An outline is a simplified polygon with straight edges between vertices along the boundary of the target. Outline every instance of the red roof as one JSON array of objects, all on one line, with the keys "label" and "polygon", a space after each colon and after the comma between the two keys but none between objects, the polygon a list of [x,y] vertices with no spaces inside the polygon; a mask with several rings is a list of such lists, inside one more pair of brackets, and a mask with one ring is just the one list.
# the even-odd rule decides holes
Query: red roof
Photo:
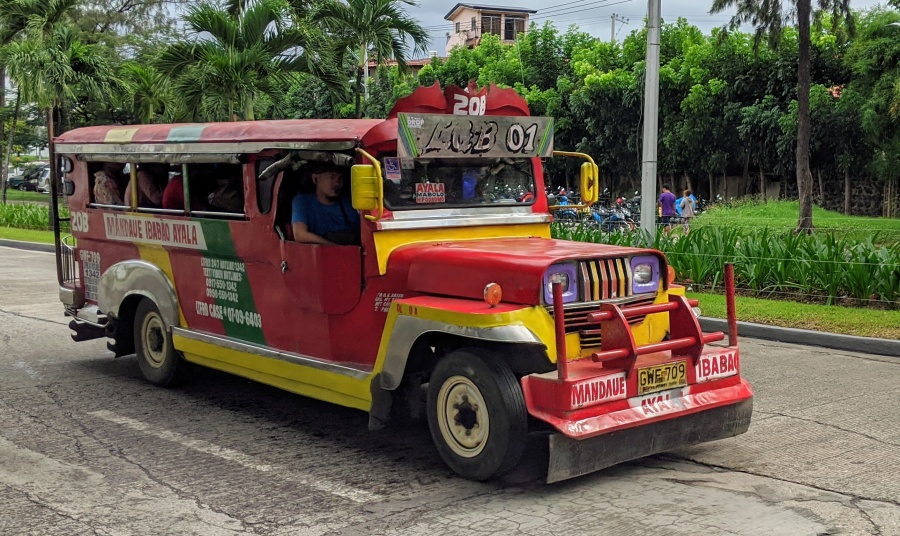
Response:
[{"label": "red roof", "polygon": [[202,142],[209,143],[260,142],[320,142],[361,140],[372,128],[385,121],[380,119],[304,119],[300,120],[273,120],[206,123],[94,126],[67,131],[55,139],[56,144],[148,143],[157,144]]}]

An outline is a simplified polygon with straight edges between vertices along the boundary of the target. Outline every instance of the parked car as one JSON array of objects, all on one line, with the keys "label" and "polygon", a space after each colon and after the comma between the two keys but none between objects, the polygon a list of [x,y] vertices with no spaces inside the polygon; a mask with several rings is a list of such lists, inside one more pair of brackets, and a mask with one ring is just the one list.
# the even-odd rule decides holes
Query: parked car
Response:
[{"label": "parked car", "polygon": [[36,190],[41,193],[50,193],[50,166],[48,165],[40,168],[40,172],[37,179],[37,186]]},{"label": "parked car", "polygon": [[24,174],[13,176],[8,178],[7,189],[14,189],[22,191],[37,191],[37,177],[31,176],[32,177],[27,176]]}]

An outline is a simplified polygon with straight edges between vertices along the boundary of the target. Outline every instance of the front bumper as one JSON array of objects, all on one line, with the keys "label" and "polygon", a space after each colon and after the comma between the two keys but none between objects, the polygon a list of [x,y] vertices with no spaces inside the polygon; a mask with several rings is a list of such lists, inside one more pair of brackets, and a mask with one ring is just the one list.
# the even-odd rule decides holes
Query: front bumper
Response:
[{"label": "front bumper", "polygon": [[[560,433],[552,434],[549,439],[550,455],[547,482],[551,483],[597,471],[627,461],[705,442],[731,437],[745,433],[750,425],[753,404],[752,393],[746,398],[736,403],[707,409],[612,432],[587,439],[574,439]],[[742,381],[741,385],[749,392],[749,385]]]}]

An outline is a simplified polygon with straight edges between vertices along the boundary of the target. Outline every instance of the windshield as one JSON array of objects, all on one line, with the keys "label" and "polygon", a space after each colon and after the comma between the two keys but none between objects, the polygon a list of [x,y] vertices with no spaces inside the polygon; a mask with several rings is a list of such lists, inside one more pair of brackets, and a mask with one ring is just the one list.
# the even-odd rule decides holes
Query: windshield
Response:
[{"label": "windshield", "polygon": [[534,177],[532,160],[525,158],[476,158],[406,159],[386,158],[383,163],[385,171],[384,192],[386,206],[391,210],[480,207],[498,204],[532,204],[534,200]]}]

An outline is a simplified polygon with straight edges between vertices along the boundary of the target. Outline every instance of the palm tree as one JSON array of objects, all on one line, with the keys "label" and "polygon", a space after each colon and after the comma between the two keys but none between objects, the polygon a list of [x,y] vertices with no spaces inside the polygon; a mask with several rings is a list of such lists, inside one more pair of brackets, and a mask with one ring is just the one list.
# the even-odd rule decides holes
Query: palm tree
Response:
[{"label": "palm tree", "polygon": [[223,9],[206,2],[189,7],[185,22],[193,34],[190,39],[174,43],[164,50],[158,63],[161,70],[173,79],[175,92],[183,96],[185,109],[189,118],[194,119],[199,115],[208,118],[232,120],[239,110],[247,121],[255,119],[254,105],[258,97],[265,96],[278,103],[296,73],[307,73],[323,81],[331,88],[343,87],[340,77],[332,67],[322,36],[313,29],[292,21],[287,5],[279,0],[238,0]]},{"label": "palm tree", "polygon": [[81,42],[78,28],[60,23],[48,33],[30,36],[7,45],[4,56],[8,66],[10,78],[17,84],[21,99],[30,102],[35,102],[39,108],[48,114],[48,141],[52,141],[55,134],[54,122],[58,116],[63,125],[67,124],[68,106],[80,96],[97,99],[109,98],[113,81],[106,58],[95,46]]},{"label": "palm tree", "polygon": [[[27,33],[33,36],[49,34],[52,30],[71,10],[79,0],[0,0],[0,47],[5,47],[19,37]],[[2,203],[6,204],[7,196],[7,185],[9,158],[13,142],[14,126],[7,137],[7,146],[0,181],[2,185]],[[5,106],[7,69],[6,69],[5,51],[0,56],[0,107]],[[21,102],[21,92],[17,91],[13,120],[13,126],[18,119]],[[0,139],[4,134],[4,125],[0,123]]]},{"label": "palm tree", "polygon": [[311,9],[311,18],[322,21],[331,32],[355,57],[357,68],[355,90],[355,100],[356,118],[361,117],[361,89],[363,73],[369,68],[366,64],[369,51],[380,66],[393,59],[401,72],[407,72],[410,49],[407,41],[412,41],[412,53],[425,55],[429,38],[428,33],[417,21],[406,14],[403,5],[416,6],[415,0],[324,0],[320,6]]},{"label": "palm tree", "polygon": [[[754,42],[757,47],[765,38],[773,49],[778,47],[784,24],[797,24],[799,49],[797,97],[798,109],[798,124],[796,154],[796,170],[800,210],[797,226],[795,232],[812,232],[813,183],[809,161],[810,129],[810,30],[812,21],[820,22],[826,14],[830,14],[835,33],[840,37],[854,34],[855,22],[850,9],[850,0],[819,0],[818,9],[813,10],[811,0],[792,0],[788,2],[777,0],[714,0],[709,13],[717,13],[730,8],[736,8],[736,13],[727,25],[728,29],[735,30],[745,23],[755,26]],[[847,26],[841,26],[845,20]]]},{"label": "palm tree", "polygon": [[126,104],[137,117],[140,122],[146,124],[151,123],[159,116],[165,114],[171,116],[176,105],[169,78],[153,66],[136,62],[126,62],[121,66],[120,71],[125,96]]}]

